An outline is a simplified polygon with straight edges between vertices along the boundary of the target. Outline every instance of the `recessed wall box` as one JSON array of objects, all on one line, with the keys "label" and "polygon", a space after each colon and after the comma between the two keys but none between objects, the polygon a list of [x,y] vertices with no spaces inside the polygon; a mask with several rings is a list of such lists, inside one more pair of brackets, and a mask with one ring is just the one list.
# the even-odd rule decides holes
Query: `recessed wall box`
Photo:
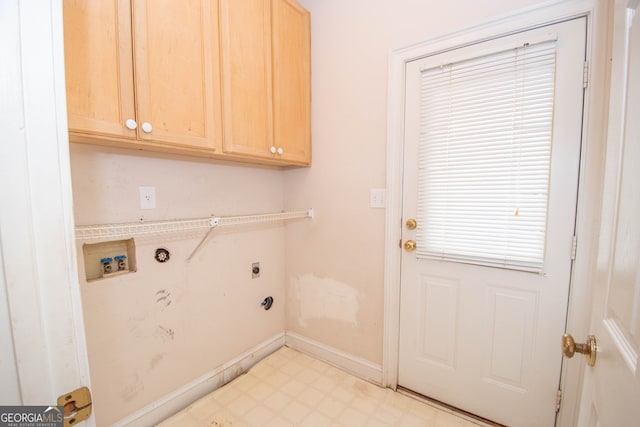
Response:
[{"label": "recessed wall box", "polygon": [[83,254],[86,280],[90,281],[112,277],[123,274],[131,273],[136,271],[135,243],[133,237],[132,239],[102,242],[83,245]]}]

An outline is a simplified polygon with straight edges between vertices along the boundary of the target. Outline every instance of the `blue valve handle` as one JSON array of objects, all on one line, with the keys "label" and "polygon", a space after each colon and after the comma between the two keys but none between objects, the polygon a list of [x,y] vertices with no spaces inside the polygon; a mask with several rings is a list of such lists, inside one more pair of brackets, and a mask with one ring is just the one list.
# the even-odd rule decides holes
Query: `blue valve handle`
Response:
[{"label": "blue valve handle", "polygon": [[113,260],[113,259],[109,257],[107,258],[103,258],[99,261],[103,264],[108,264],[112,262]]},{"label": "blue valve handle", "polygon": [[116,256],[113,258],[117,261],[125,260],[127,257],[124,255],[118,255],[120,256]]}]

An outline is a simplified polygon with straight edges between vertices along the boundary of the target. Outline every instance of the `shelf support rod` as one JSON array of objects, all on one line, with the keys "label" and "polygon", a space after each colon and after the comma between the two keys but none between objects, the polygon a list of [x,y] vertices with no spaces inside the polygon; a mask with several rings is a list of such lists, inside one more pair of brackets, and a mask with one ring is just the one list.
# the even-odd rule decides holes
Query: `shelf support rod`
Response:
[{"label": "shelf support rod", "polygon": [[193,251],[185,261],[190,262],[191,260],[200,249],[205,243],[208,239],[210,235],[213,231],[218,225],[220,221],[220,217],[211,217],[210,220],[210,224],[209,222],[210,227],[206,234],[205,235]]}]

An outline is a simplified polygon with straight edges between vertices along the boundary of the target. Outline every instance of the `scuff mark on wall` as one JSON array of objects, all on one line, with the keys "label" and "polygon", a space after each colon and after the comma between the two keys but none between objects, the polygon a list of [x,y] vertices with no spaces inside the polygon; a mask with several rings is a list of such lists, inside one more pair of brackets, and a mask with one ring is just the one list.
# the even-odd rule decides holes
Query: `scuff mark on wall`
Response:
[{"label": "scuff mark on wall", "polygon": [[144,385],[141,380],[138,374],[134,373],[131,379],[125,387],[121,390],[120,394],[120,398],[125,402],[127,402],[134,399],[138,394],[144,390]]},{"label": "scuff mark on wall", "polygon": [[169,353],[164,352],[162,353],[156,354],[150,361],[149,365],[151,369],[154,369],[165,357]]},{"label": "scuff mark on wall", "polygon": [[347,323],[353,328],[357,327],[357,314],[359,310],[358,291],[349,285],[330,278],[315,277],[312,273],[301,276],[291,278],[289,298],[289,302],[298,308],[298,321],[303,327],[307,327],[307,322],[312,319],[329,319],[341,321]]},{"label": "scuff mark on wall", "polygon": [[156,297],[156,303],[160,305],[161,307],[161,311],[164,311],[170,304],[171,306],[172,300],[170,299],[171,295],[172,294],[168,291],[164,289],[163,289],[155,293]]},{"label": "scuff mark on wall", "polygon": [[175,338],[175,331],[169,328],[159,325],[157,325],[154,335],[157,338],[165,342],[176,339]]},{"label": "scuff mark on wall", "polygon": [[127,331],[128,331],[130,336],[136,339],[140,339],[146,335],[144,331],[144,323],[146,320],[146,316],[137,314],[136,315],[128,316],[125,321]]}]

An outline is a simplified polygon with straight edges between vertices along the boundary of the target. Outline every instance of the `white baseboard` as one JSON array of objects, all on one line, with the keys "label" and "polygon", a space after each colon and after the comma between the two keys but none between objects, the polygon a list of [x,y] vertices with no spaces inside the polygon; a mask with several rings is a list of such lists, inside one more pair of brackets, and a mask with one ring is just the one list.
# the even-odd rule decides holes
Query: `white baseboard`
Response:
[{"label": "white baseboard", "polygon": [[285,333],[280,333],[254,347],[226,363],[177,390],[146,406],[113,425],[118,427],[129,426],[139,427],[154,425],[164,420],[178,412],[200,398],[227,383],[248,370],[256,363],[285,345]]},{"label": "white baseboard", "polygon": [[320,360],[324,361],[348,372],[362,379],[378,385],[382,385],[382,366],[369,361],[341,351],[290,331],[285,332],[285,344],[289,347],[308,354]]}]

